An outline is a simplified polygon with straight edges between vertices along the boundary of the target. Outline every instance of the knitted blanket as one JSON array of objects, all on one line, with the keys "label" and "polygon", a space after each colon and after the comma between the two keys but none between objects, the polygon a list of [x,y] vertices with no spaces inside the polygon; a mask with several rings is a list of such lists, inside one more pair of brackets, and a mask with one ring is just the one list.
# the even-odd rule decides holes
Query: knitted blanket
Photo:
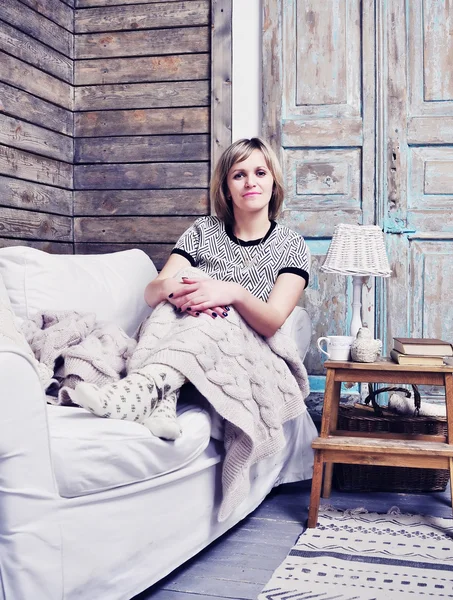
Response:
[{"label": "knitted blanket", "polygon": [[10,306],[5,301],[5,299],[0,297],[0,346],[5,347],[18,348],[27,355],[37,372],[43,389],[47,388],[52,383],[53,373],[53,369],[39,362],[35,357],[32,350],[23,334],[18,327],[16,323],[16,319]]},{"label": "knitted blanket", "polygon": [[283,424],[305,412],[306,408],[304,400],[309,393],[308,378],[294,341],[280,330],[266,340],[252,329],[233,308],[226,319],[214,319],[202,313],[198,318],[186,314],[176,313],[171,304],[165,302],[157,306],[139,330],[139,341],[128,363],[128,373],[148,364],[156,363],[169,365],[178,370],[190,381],[226,421],[224,441],[226,453],[222,475],[223,497],[218,518],[224,521],[245,498],[250,488],[250,467],[259,460],[274,455],[285,446]]},{"label": "knitted blanket", "polygon": [[43,311],[22,324],[22,331],[37,360],[51,372],[53,377],[46,384],[45,389],[48,401],[53,404],[73,405],[70,395],[70,390],[83,381],[102,386],[119,380],[126,373],[126,362],[136,344],[136,340],[132,339],[118,326],[112,323],[97,321],[95,313],[79,313],[75,311]]}]

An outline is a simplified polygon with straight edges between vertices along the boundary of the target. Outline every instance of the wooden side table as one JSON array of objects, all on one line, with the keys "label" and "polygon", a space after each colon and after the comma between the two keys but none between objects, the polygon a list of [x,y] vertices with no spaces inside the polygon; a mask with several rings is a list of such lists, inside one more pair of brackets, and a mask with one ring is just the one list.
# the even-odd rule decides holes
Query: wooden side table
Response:
[{"label": "wooden side table", "polygon": [[[453,507],[453,366],[438,367],[408,366],[399,365],[388,359],[382,359],[373,363],[365,363],[330,361],[325,362],[327,373],[320,436],[312,442],[315,454],[308,521],[308,528],[316,527],[319,509],[322,483],[324,470],[323,498],[330,496],[334,463],[414,467],[418,468],[449,469]],[[447,424],[447,437],[415,434],[351,432],[337,430],[338,413],[340,401],[341,382],[432,385],[445,387],[445,393]]]}]

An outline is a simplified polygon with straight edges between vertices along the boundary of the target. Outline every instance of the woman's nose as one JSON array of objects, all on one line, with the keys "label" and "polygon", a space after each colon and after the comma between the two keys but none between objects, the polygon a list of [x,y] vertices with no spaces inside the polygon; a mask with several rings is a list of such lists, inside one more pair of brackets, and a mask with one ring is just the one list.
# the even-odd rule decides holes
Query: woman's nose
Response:
[{"label": "woman's nose", "polygon": [[254,178],[248,177],[246,180],[245,185],[246,183],[246,187],[254,187],[256,185],[253,179]]}]

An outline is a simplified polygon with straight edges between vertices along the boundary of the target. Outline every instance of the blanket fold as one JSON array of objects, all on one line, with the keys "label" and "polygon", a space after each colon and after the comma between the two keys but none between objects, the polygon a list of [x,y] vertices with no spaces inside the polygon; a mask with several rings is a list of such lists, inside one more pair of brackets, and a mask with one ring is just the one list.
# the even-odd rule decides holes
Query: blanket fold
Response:
[{"label": "blanket fold", "polygon": [[116,381],[125,375],[126,362],[136,345],[136,340],[132,339],[117,325],[105,322],[97,322],[95,313],[79,313],[75,311],[43,311],[23,323],[21,330],[39,362],[53,371],[53,378],[46,383],[47,400],[54,404],[71,405],[70,391],[79,383],[85,381],[102,386]]}]

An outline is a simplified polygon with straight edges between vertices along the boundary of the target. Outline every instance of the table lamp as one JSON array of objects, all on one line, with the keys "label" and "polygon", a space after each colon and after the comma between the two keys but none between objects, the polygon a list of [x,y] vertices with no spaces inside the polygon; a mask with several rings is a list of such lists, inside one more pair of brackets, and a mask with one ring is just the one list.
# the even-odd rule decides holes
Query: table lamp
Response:
[{"label": "table lamp", "polygon": [[353,290],[352,315],[350,335],[356,337],[358,331],[362,325],[361,314],[361,295],[363,278],[368,276],[389,277],[391,273],[385,249],[383,231],[376,225],[360,225],[338,224],[335,228],[331,243],[329,247],[325,261],[321,268],[322,272],[351,275],[353,279]]}]

